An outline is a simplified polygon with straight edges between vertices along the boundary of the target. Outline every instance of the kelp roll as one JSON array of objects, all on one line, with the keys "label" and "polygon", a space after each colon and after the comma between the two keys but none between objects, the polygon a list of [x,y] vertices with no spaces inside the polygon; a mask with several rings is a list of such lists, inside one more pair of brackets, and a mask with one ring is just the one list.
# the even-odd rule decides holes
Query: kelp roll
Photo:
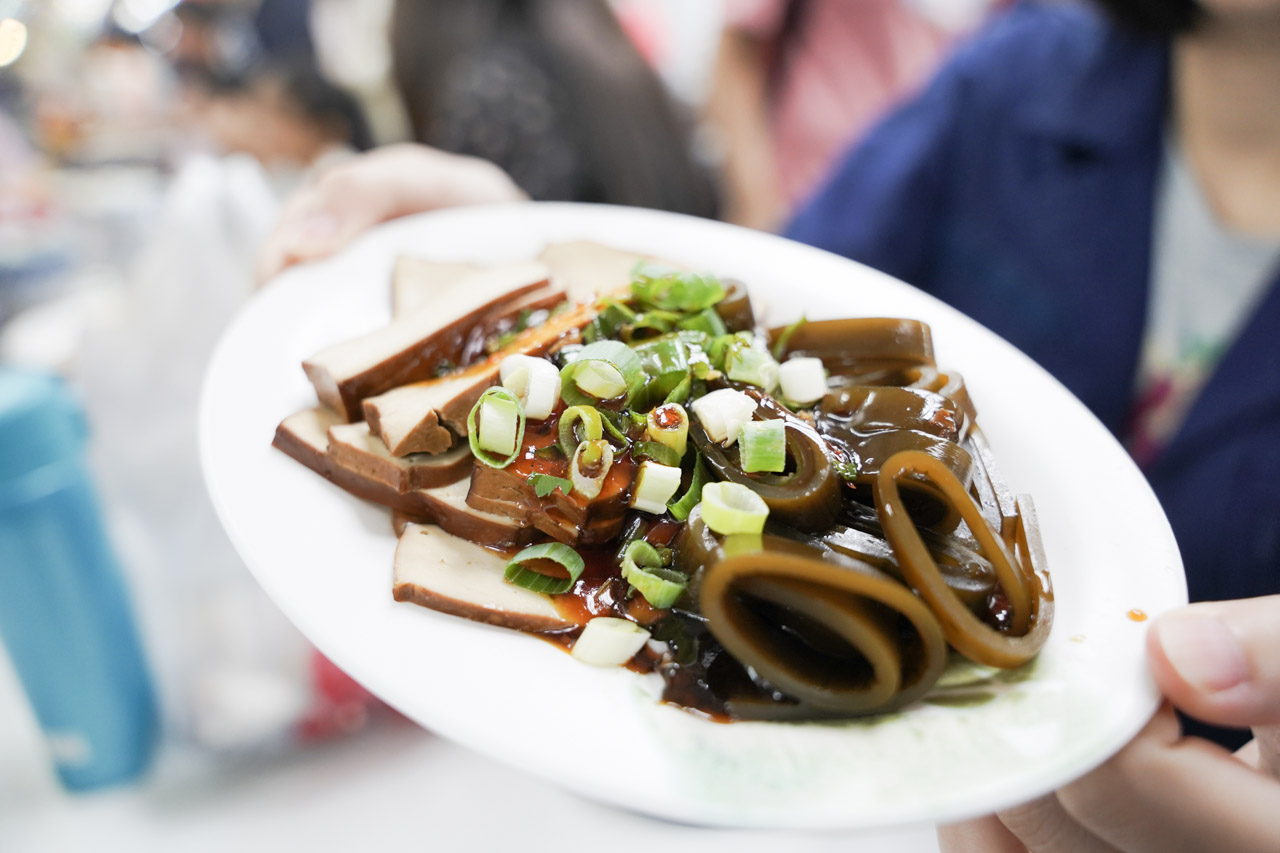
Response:
[{"label": "kelp roll", "polygon": [[722,541],[707,530],[696,511],[677,544],[678,561],[696,570],[696,601],[711,633],[724,648],[769,687],[784,695],[774,703],[754,697],[726,703],[731,714],[742,719],[814,718],[878,713],[904,705],[923,695],[941,675],[948,653],[941,627],[924,603],[900,582],[862,560],[776,534],[729,536]]},{"label": "kelp roll", "polygon": [[[951,399],[930,391],[893,386],[848,386],[831,390],[814,412],[815,427],[831,445],[839,448],[859,463],[855,483],[861,500],[872,501],[870,493],[886,460],[903,451],[923,452],[937,459],[967,488],[973,476],[974,459],[961,443],[968,437],[972,422],[963,406]],[[960,516],[940,492],[926,482],[911,480],[904,484],[915,523],[948,533],[959,525]]]},{"label": "kelp roll", "polygon": [[689,439],[697,448],[718,479],[741,484],[755,491],[769,506],[771,517],[806,531],[824,530],[833,522],[840,509],[842,480],[832,463],[822,439],[811,429],[793,417],[788,417],[785,432],[787,470],[781,474],[743,472],[737,446],[728,448],[711,440],[696,417],[689,427]]},{"label": "kelp roll", "polygon": [[802,322],[794,326],[770,329],[767,334],[772,348],[782,339],[782,356],[807,356],[820,358],[831,374],[853,374],[924,366],[936,367],[930,327],[921,321],[897,318],[854,318]]},{"label": "kelp roll", "polygon": [[[1005,668],[1020,666],[1036,655],[1047,639],[1053,617],[1053,594],[1044,565],[1033,513],[1028,501],[1022,504],[1029,517],[1020,519],[1016,548],[1031,567],[1026,570],[1012,554],[1000,535],[989,526],[976,502],[946,466],[933,457],[917,451],[905,451],[891,457],[883,466],[875,487],[877,513],[901,571],[940,620],[948,642],[960,653],[980,663]],[[1010,612],[1007,632],[978,617],[953,593],[920,534],[902,497],[901,482],[923,479],[944,495],[968,526],[985,558],[992,564]]]}]

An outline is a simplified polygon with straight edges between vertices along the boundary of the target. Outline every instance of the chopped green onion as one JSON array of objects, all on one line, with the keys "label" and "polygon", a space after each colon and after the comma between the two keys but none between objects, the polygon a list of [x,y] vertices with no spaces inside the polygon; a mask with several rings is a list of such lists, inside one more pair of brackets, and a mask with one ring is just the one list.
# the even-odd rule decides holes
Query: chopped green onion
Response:
[{"label": "chopped green onion", "polygon": [[791,338],[800,327],[807,323],[807,319],[803,315],[798,320],[784,328],[784,330],[780,333],[773,346],[772,351],[774,358],[780,361],[787,352],[788,345]]},{"label": "chopped green onion", "polygon": [[705,349],[708,360],[712,367],[721,370],[725,369],[725,359],[730,347],[736,345],[751,347],[755,341],[755,336],[751,333],[745,331],[712,338],[707,343]]},{"label": "chopped green onion", "polygon": [[[505,568],[504,577],[506,581],[535,592],[557,594],[569,591],[580,577],[585,569],[585,563],[582,557],[570,547],[561,543],[547,543],[528,547],[516,554]],[[559,577],[545,574],[526,564],[536,560],[546,560],[556,563],[567,573],[567,577]]]},{"label": "chopped green onion", "polygon": [[786,465],[785,423],[780,418],[746,423],[739,428],[739,453],[742,471],[749,473],[765,472],[778,473],[784,472]]},{"label": "chopped green onion", "polygon": [[689,489],[676,501],[668,504],[668,510],[677,521],[685,521],[691,512],[700,502],[703,488],[710,480],[710,473],[700,454],[695,453],[695,461]]},{"label": "chopped green onion", "polygon": [[643,440],[633,444],[632,453],[633,458],[651,460],[665,466],[679,467],[681,458],[670,446],[654,441]]},{"label": "chopped green onion", "polygon": [[566,497],[572,491],[573,485],[572,480],[543,473],[534,473],[527,478],[527,482],[533,486],[536,495],[541,498],[547,497],[558,488]]},{"label": "chopped green onion", "polygon": [[[692,372],[685,375],[678,385],[674,388],[667,395],[663,401],[664,404],[680,404],[688,400],[692,390],[692,383],[693,379]],[[696,366],[705,366],[700,364]]]},{"label": "chopped green onion", "polygon": [[593,406],[572,406],[564,411],[559,420],[558,444],[566,456],[571,456],[582,441],[601,439],[603,433],[601,415]]},{"label": "chopped green onion", "polygon": [[649,412],[646,422],[646,431],[649,439],[667,446],[675,453],[677,460],[683,457],[686,452],[689,420],[686,410],[677,403],[665,403]]},{"label": "chopped green onion", "polygon": [[632,621],[616,617],[597,616],[588,621],[570,653],[574,658],[584,663],[599,666],[619,666],[626,663],[643,647],[650,637],[650,632]]},{"label": "chopped green onion", "polygon": [[728,388],[714,391],[699,398],[692,403],[693,412],[711,439],[729,446],[736,442],[739,428],[743,424],[751,421],[757,406],[756,401],[743,392]]},{"label": "chopped green onion", "polygon": [[561,396],[568,405],[593,405],[603,400],[610,400],[625,395],[628,400],[642,388],[645,379],[640,357],[624,343],[614,340],[601,340],[586,346],[576,353],[576,358],[561,370],[562,387]]},{"label": "chopped green onion", "polygon": [[681,471],[679,467],[648,460],[641,463],[636,477],[631,506],[638,510],[661,515],[667,511],[667,504],[679,489],[681,481]]},{"label": "chopped green onion", "polygon": [[503,386],[514,393],[522,405],[526,418],[533,420],[543,420],[550,416],[559,402],[561,387],[560,373],[547,359],[520,354],[514,354],[504,358],[500,366],[500,381]]},{"label": "chopped green onion", "polygon": [[634,297],[657,308],[674,311],[693,312],[712,306],[724,298],[726,291],[720,280],[714,276],[675,271],[649,264],[633,272],[631,291]]},{"label": "chopped green onion", "polygon": [[723,535],[742,533],[761,533],[770,510],[764,500],[747,486],[730,482],[707,483],[702,490],[701,510],[703,520],[713,532]]},{"label": "chopped green onion", "polygon": [[574,453],[570,466],[570,478],[573,484],[573,490],[589,501],[597,497],[602,489],[604,481],[614,461],[613,446],[604,440],[582,441]]},{"label": "chopped green onion", "polygon": [[[619,335],[624,340],[629,343],[638,340],[642,340],[671,332],[681,317],[679,313],[660,310],[652,310],[636,315],[633,321],[622,328]],[[644,335],[645,331],[651,334]]]},{"label": "chopped green onion", "polygon": [[663,567],[663,561],[658,551],[645,541],[634,541],[623,554],[621,575],[656,609],[669,609],[687,588],[688,580],[682,573]]},{"label": "chopped green onion", "polygon": [[802,406],[812,404],[823,398],[827,392],[827,379],[825,370],[821,359],[812,357],[793,357],[780,365],[778,371],[782,395],[787,401]]},{"label": "chopped green onion", "polygon": [[515,395],[505,388],[497,386],[488,389],[480,396],[467,418],[468,439],[473,455],[483,463],[496,468],[504,468],[516,458],[522,446],[525,427],[525,415]]},{"label": "chopped green onion", "polygon": [[616,338],[624,327],[636,321],[636,313],[624,304],[614,299],[606,299],[601,301],[604,306],[597,316],[597,321],[603,337],[610,338]]},{"label": "chopped green onion", "polygon": [[620,371],[609,363],[600,361],[588,361],[581,364],[574,375],[574,380],[579,389],[595,399],[608,400],[619,396],[626,391],[626,383]]},{"label": "chopped green onion", "polygon": [[678,328],[685,330],[699,331],[714,337],[725,335],[728,331],[723,320],[714,308],[706,308],[701,311],[686,317],[677,323]]},{"label": "chopped green onion", "polygon": [[668,335],[636,345],[633,349],[641,359],[646,378],[643,391],[632,403],[640,408],[645,409],[663,400],[688,379],[690,372],[688,345],[677,336]]},{"label": "chopped green onion", "polygon": [[742,343],[735,343],[728,348],[725,355],[725,372],[729,379],[754,385],[771,392],[778,386],[779,366],[768,352]]},{"label": "chopped green onion", "polygon": [[625,430],[630,427],[630,421],[625,412],[615,412],[608,410],[600,410],[604,430],[612,440],[616,441],[621,446],[625,447],[629,441]]}]

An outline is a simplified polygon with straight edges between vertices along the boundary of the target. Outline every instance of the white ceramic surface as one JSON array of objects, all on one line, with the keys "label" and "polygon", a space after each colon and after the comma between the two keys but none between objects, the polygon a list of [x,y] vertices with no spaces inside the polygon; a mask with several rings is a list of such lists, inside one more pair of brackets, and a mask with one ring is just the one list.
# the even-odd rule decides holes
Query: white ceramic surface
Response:
[{"label": "white ceramic surface", "polygon": [[[1142,660],[1144,624],[1128,618],[1133,608],[1155,615],[1186,600],[1181,564],[1170,529],[1143,478],[1105,429],[1060,385],[1013,347],[949,307],[891,278],[821,251],[728,225],[641,210],[562,204],[526,204],[429,213],[380,227],[334,259],[288,272],[255,296],[224,335],[207,374],[201,410],[201,454],[208,486],[223,523],[248,566],[282,609],[321,650],[390,705],[446,737],[589,797],[679,822],[728,826],[864,828],[965,817],[1032,798],[1091,769],[1136,734],[1158,701]],[[581,665],[548,643],[391,600],[393,539],[387,510],[357,501],[269,446],[281,418],[315,401],[299,362],[324,345],[377,327],[389,318],[389,275],[397,253],[489,263],[531,258],[548,242],[589,239],[662,257],[746,281],[770,322],[848,316],[907,316],[930,322],[940,365],[964,373],[987,437],[1013,490],[1034,495],[1057,593],[1057,623],[1039,659],[1025,669],[882,718],[835,724],[714,724],[655,701],[653,678]]]}]

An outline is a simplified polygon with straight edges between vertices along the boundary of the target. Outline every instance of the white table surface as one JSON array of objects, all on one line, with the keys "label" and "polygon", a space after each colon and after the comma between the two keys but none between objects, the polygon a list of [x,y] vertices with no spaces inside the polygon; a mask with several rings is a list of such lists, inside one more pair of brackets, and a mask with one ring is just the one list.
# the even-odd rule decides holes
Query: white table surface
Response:
[{"label": "white table surface", "polygon": [[937,850],[932,829],[924,827],[866,835],[723,831],[675,825],[597,805],[473,753],[404,722],[386,724],[343,740],[272,759],[205,767],[199,773],[163,771],[143,784],[89,795],[68,796],[59,789],[45,759],[34,722],[6,657],[0,652],[0,851],[7,853],[113,853],[167,853],[285,851],[480,850],[642,850],[753,853],[824,851],[883,853],[930,853]]}]

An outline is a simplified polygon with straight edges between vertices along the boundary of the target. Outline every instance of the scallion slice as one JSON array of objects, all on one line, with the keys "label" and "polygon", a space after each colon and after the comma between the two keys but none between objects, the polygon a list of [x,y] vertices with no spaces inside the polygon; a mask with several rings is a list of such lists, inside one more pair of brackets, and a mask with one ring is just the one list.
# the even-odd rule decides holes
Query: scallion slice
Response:
[{"label": "scallion slice", "polygon": [[581,662],[598,666],[620,666],[632,658],[645,644],[651,636],[650,632],[632,621],[615,617],[600,616],[590,619],[569,654]]},{"label": "scallion slice", "polygon": [[[561,543],[547,543],[528,547],[516,554],[505,568],[504,577],[506,581],[535,592],[557,594],[569,591],[580,577],[585,569],[585,563],[582,557],[570,547]],[[556,563],[567,573],[567,577],[551,576],[526,565],[535,560],[546,560]]]},{"label": "scallion slice", "polygon": [[664,466],[673,466],[677,468],[680,464],[681,458],[671,447],[658,442],[643,440],[635,443],[631,450],[633,458],[652,460]]},{"label": "scallion slice", "polygon": [[723,535],[743,533],[761,533],[769,513],[768,507],[762,498],[749,488],[741,484],[729,482],[707,483],[702,489],[701,510],[703,520],[713,532]]},{"label": "scallion slice", "polygon": [[688,316],[678,322],[678,327],[684,330],[699,331],[711,336],[716,337],[727,334],[727,329],[723,320],[714,308],[706,308],[699,312]]},{"label": "scallion slice", "polygon": [[626,430],[630,428],[630,420],[625,412],[615,412],[608,410],[600,410],[604,432],[621,447],[625,447],[628,443]]},{"label": "scallion slice", "polygon": [[669,447],[676,455],[677,461],[684,456],[687,448],[688,427],[689,423],[688,415],[684,408],[677,403],[667,403],[650,410],[646,420],[646,431],[649,439]]},{"label": "scallion slice", "polygon": [[668,510],[676,520],[683,521],[687,519],[690,513],[700,503],[703,486],[710,480],[710,473],[700,454],[695,454],[695,461],[689,488],[679,499],[668,504]]},{"label": "scallion slice", "polygon": [[785,422],[779,418],[745,423],[739,429],[739,453],[742,470],[747,473],[756,473],[760,472],[781,473],[786,469],[786,453]]},{"label": "scallion slice", "polygon": [[641,511],[658,514],[667,512],[667,504],[679,489],[681,481],[681,471],[679,467],[646,460],[640,464],[635,482],[631,503],[632,507]]},{"label": "scallion slice", "polygon": [[594,405],[601,401],[624,397],[628,400],[643,387],[645,378],[640,357],[624,343],[614,340],[600,340],[585,347],[576,354],[576,358],[561,370],[562,385],[561,396],[568,405]]},{"label": "scallion slice", "polygon": [[508,390],[499,386],[488,388],[480,397],[467,417],[468,439],[473,455],[483,463],[498,468],[504,468],[516,458],[522,446],[525,429],[525,415],[517,398]]},{"label": "scallion slice", "polygon": [[596,440],[603,437],[601,414],[592,406],[572,406],[564,411],[560,417],[558,428],[558,444],[567,456],[571,456],[582,441]]},{"label": "scallion slice", "polygon": [[555,366],[545,359],[521,354],[513,354],[503,359],[500,368],[500,380],[503,386],[517,396],[528,419],[543,420],[551,415],[559,401],[561,389],[561,376]]},{"label": "scallion slice", "polygon": [[725,372],[729,379],[754,385],[771,392],[778,386],[779,376],[779,365],[768,352],[742,343],[734,343],[728,348],[725,355]]},{"label": "scallion slice", "polygon": [[676,271],[651,264],[634,270],[631,285],[631,292],[636,299],[660,309],[684,312],[695,312],[714,305],[724,298],[726,292],[721,280],[711,275]]},{"label": "scallion slice", "polygon": [[669,609],[687,588],[688,580],[682,573],[663,567],[663,562],[657,550],[647,542],[640,540],[630,544],[623,554],[621,575],[656,609]]},{"label": "scallion slice", "polygon": [[714,391],[699,398],[692,403],[693,414],[697,416],[702,426],[712,440],[729,446],[736,442],[739,428],[743,424],[751,421],[757,406],[756,401],[743,392],[728,388]]},{"label": "scallion slice", "polygon": [[613,446],[604,440],[582,441],[575,450],[570,466],[570,478],[573,484],[573,490],[589,501],[598,496],[614,460]]},{"label": "scallion slice", "polygon": [[823,398],[827,392],[827,377],[822,361],[814,357],[793,357],[779,366],[779,378],[782,396],[789,402],[801,406],[812,404]]}]

